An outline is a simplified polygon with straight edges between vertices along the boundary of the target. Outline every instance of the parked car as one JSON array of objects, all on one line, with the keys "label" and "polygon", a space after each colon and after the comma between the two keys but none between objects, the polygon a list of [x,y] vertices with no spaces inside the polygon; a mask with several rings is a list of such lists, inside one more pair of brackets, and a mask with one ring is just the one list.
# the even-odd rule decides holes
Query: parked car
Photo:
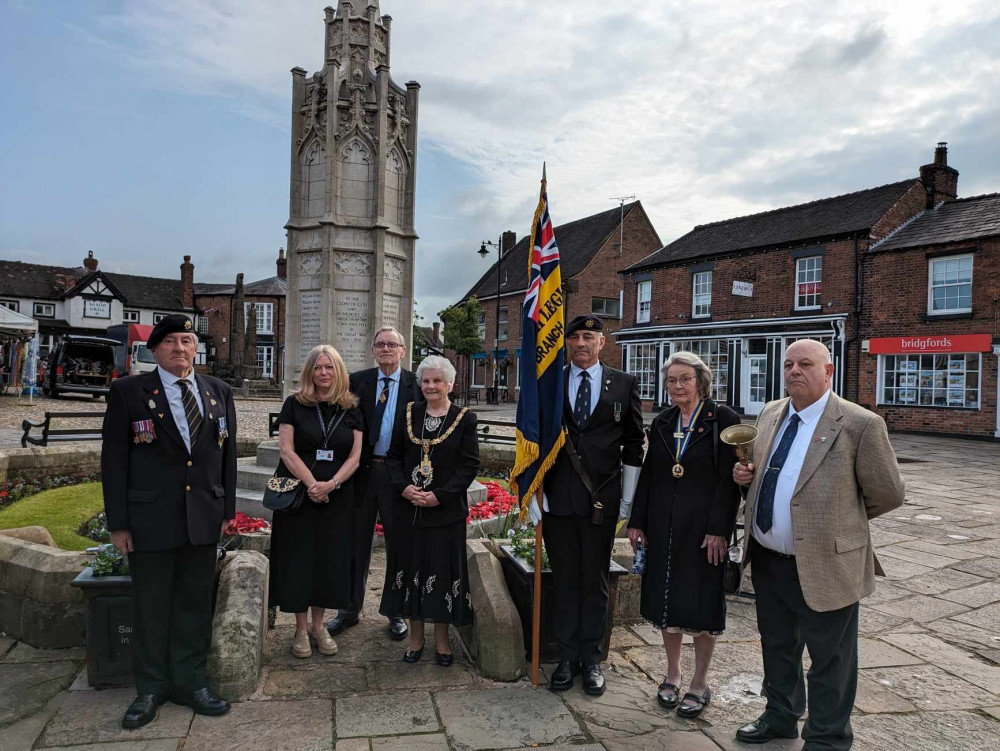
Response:
[{"label": "parked car", "polygon": [[44,379],[43,393],[47,396],[56,398],[65,393],[77,393],[88,394],[97,399],[108,394],[111,382],[119,376],[116,365],[116,347],[120,346],[118,342],[109,338],[73,335],[66,335],[56,346],[50,356]]}]

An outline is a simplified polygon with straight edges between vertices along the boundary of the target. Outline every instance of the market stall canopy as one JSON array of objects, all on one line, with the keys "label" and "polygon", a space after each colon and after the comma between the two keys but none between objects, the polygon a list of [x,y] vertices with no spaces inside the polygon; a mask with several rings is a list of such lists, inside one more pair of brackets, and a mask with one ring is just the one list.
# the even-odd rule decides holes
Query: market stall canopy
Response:
[{"label": "market stall canopy", "polygon": [[38,322],[34,319],[12,310],[6,307],[0,306],[0,336],[4,336],[22,338],[28,338],[38,332]]}]

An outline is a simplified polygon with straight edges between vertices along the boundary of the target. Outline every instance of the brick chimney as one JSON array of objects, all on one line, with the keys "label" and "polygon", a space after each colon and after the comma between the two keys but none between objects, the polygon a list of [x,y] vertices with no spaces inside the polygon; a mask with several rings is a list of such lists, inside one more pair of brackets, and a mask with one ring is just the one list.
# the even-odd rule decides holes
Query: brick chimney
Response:
[{"label": "brick chimney", "polygon": [[437,346],[441,344],[440,334],[441,322],[435,321],[432,325],[433,334],[432,335],[433,339],[432,344]]},{"label": "brick chimney", "polygon": [[944,201],[954,200],[957,196],[957,183],[959,172],[947,164],[947,142],[939,142],[935,150],[934,159],[932,163],[920,167],[920,178],[927,193],[926,209],[931,209],[938,204]]},{"label": "brick chimney", "polygon": [[98,269],[99,261],[95,258],[92,250],[88,252],[88,256],[84,259],[83,263],[88,273],[92,273]]},{"label": "brick chimney", "polygon": [[279,248],[279,254],[276,263],[277,273],[277,277],[283,280],[287,280],[287,261],[284,248]]},{"label": "brick chimney", "polygon": [[508,230],[508,231],[503,232],[501,240],[501,257],[506,255],[508,251],[512,249],[516,245],[517,239],[516,232]]},{"label": "brick chimney", "polygon": [[194,291],[193,287],[194,267],[191,261],[191,255],[185,255],[183,263],[180,265],[182,290],[182,304],[186,309],[190,309],[194,308]]}]

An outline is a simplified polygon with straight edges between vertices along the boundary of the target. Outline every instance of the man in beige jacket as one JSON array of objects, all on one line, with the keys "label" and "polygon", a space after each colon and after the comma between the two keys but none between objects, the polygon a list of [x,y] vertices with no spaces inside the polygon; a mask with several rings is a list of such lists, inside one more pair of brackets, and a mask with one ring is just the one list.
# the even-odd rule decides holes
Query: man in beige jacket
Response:
[{"label": "man in beige jacket", "polygon": [[[802,671],[803,647],[808,647],[812,665],[809,672],[808,719],[803,730],[804,750],[849,749],[853,740],[850,719],[856,692],[859,600],[873,592],[876,566],[869,531],[869,520],[902,505],[905,491],[884,421],[877,415],[831,393],[832,365],[827,347],[815,340],[798,340],[787,348],[783,364],[785,385],[790,397],[766,404],[756,423],[760,431],[749,467],[736,463],[732,474],[737,483],[750,486],[747,496],[743,564],[750,558],[763,655],[766,708],[761,717],[737,730],[738,741],[762,744],[774,738],[797,738],[797,722],[806,710],[806,689]],[[765,468],[755,473],[755,463]]]}]

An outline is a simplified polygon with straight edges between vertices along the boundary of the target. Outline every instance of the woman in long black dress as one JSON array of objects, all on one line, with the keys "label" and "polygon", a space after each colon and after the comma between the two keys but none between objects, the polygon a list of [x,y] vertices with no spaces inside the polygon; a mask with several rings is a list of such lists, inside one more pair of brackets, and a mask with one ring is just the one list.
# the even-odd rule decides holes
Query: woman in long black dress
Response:
[{"label": "woman in long black dress", "polygon": [[[710,701],[707,673],[717,637],[725,628],[725,599],[723,587],[723,566],[739,503],[739,491],[732,479],[732,450],[718,438],[722,430],[741,421],[733,410],[710,399],[712,372],[702,360],[690,352],[677,352],[668,359],[663,369],[665,384],[674,406],[654,418],[629,523],[629,536],[634,547],[641,541],[646,547],[646,569],[642,579],[640,614],[661,630],[669,668],[658,694],[658,702],[686,717],[696,717]],[[683,700],[679,700],[681,643],[685,633],[693,636],[695,651],[695,672]]]},{"label": "woman in long black dress", "polygon": [[300,478],[308,493],[301,507],[294,512],[276,511],[273,518],[270,560],[270,604],[296,614],[296,631],[291,651],[298,658],[310,657],[313,643],[322,655],[335,655],[338,647],[323,625],[324,610],[351,607],[351,564],[354,494],[351,478],[359,465],[362,442],[362,419],[355,396],[349,391],[348,375],[342,359],[333,346],[319,345],[310,352],[302,368],[298,391],[286,399],[279,416],[279,464],[276,476]]},{"label": "woman in long black dress", "polygon": [[448,398],[455,379],[455,369],[447,359],[433,355],[423,360],[415,373],[427,403],[410,402],[406,408],[406,431],[393,439],[385,462],[397,498],[392,543],[388,548],[387,573],[379,612],[390,618],[410,619],[410,643],[403,660],[412,664],[419,660],[424,646],[424,623],[434,622],[436,662],[445,668],[453,663],[448,635],[449,625],[466,625],[472,622],[472,604],[469,589],[466,554],[467,489],[476,476],[480,465],[475,413],[453,406]]}]

